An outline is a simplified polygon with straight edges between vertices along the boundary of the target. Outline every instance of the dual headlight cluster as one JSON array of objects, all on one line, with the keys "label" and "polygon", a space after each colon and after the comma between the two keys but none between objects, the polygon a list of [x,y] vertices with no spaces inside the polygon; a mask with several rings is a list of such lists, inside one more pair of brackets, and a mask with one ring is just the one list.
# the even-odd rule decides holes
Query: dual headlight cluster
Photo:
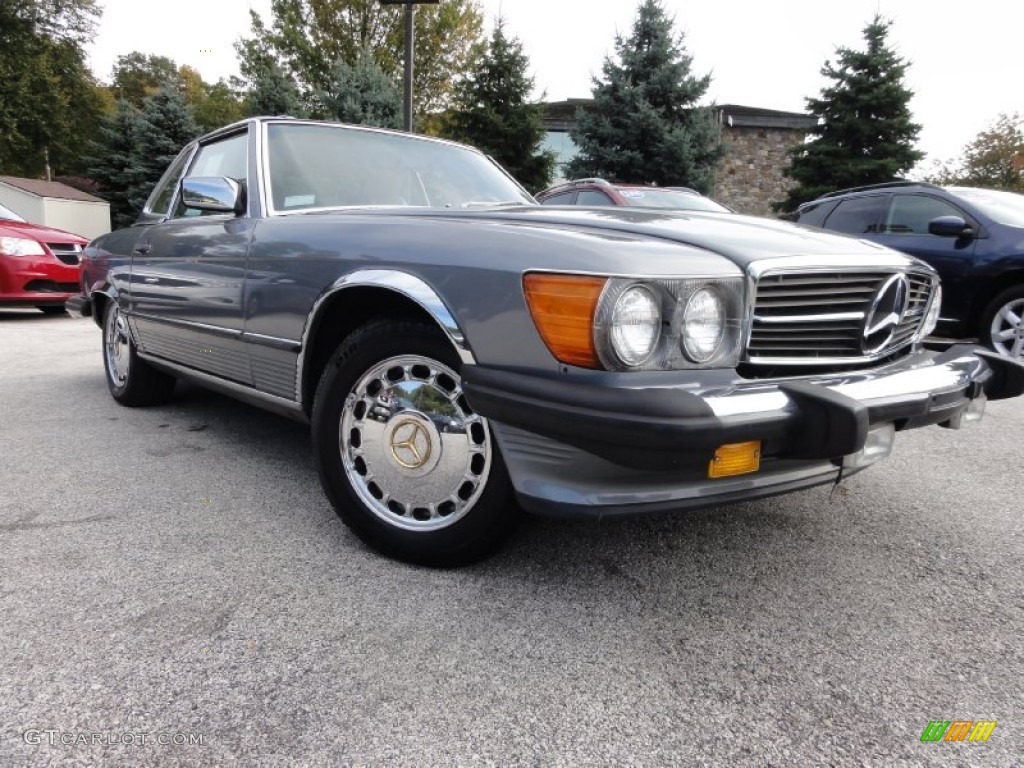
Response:
[{"label": "dual headlight cluster", "polygon": [[528,304],[541,335],[554,356],[564,363],[611,370],[667,370],[693,368],[733,367],[738,363],[741,350],[744,285],[742,278],[636,279],[530,274],[524,280]]}]

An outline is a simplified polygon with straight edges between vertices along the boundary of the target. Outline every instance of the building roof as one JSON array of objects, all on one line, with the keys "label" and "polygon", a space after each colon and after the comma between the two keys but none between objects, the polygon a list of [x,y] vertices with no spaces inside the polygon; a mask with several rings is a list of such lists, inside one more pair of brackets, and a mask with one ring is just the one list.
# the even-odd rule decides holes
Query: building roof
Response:
[{"label": "building roof", "polygon": [[[817,118],[806,113],[782,111],[749,106],[726,104],[728,105],[712,105],[711,109],[718,115],[721,122],[730,127],[779,128],[807,131],[818,124]],[[544,110],[542,124],[549,130],[568,130],[575,127],[575,117],[578,109],[585,110],[593,106],[594,100],[590,98],[572,98],[557,102],[549,102],[542,105]]]},{"label": "building roof", "polygon": [[106,203],[103,199],[79,190],[60,182],[31,179],[9,176],[0,176],[0,182],[37,197],[85,202]]}]

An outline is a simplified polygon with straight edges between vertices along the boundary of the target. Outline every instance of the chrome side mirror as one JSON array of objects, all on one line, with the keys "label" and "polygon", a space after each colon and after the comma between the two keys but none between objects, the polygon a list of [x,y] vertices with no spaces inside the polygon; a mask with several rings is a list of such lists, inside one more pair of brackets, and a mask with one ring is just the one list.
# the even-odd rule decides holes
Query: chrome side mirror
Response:
[{"label": "chrome side mirror", "polygon": [[223,177],[187,177],[182,180],[182,203],[187,208],[222,213],[243,213],[245,204],[243,186],[234,179]]}]

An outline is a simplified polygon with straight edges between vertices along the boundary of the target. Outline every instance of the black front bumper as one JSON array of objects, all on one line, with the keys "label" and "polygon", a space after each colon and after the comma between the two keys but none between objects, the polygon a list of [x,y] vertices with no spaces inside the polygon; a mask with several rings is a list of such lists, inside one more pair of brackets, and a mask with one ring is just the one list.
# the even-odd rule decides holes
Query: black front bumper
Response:
[{"label": "black front bumper", "polygon": [[707,460],[718,446],[760,439],[764,456],[792,459],[837,459],[861,450],[872,425],[892,422],[898,430],[951,422],[981,393],[994,400],[1024,394],[1024,366],[975,345],[956,345],[940,353],[923,352],[883,369],[811,379],[737,382],[726,389],[704,390],[675,387],[634,388],[603,386],[470,364],[462,368],[463,389],[472,409],[491,420],[569,444],[626,467],[665,469],[682,466],[696,459]]}]

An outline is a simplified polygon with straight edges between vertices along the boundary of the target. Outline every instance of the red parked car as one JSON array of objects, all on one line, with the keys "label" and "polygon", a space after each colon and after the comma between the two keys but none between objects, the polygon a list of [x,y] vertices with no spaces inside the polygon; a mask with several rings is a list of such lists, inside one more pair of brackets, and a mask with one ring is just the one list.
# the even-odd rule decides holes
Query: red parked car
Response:
[{"label": "red parked car", "polygon": [[67,232],[27,222],[0,204],[0,306],[34,306],[48,314],[64,313],[64,301],[79,291],[78,278],[78,265],[87,239]]}]

